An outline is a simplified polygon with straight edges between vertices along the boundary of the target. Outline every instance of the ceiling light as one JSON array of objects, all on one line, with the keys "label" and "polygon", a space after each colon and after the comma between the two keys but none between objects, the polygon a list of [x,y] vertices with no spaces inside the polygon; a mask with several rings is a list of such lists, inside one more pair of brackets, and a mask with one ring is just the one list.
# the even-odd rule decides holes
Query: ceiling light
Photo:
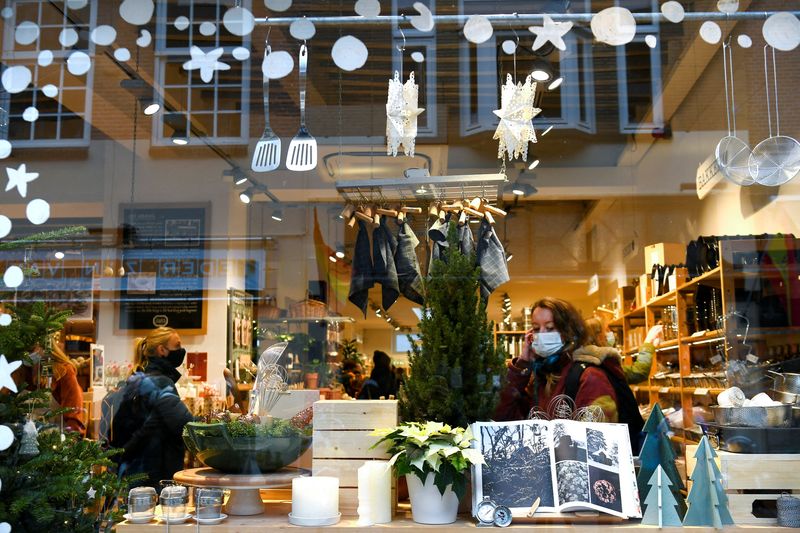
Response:
[{"label": "ceiling light", "polygon": [[516,183],[513,187],[512,191],[514,195],[527,197],[528,196],[536,193],[539,191],[534,187],[527,183]]},{"label": "ceiling light", "polygon": [[427,191],[424,185],[422,185],[417,189],[415,190],[416,194],[426,194],[427,192]]},{"label": "ceiling light", "polygon": [[525,193],[524,189],[523,189],[522,185],[518,184],[513,185],[512,193],[515,195],[519,196],[523,196]]},{"label": "ceiling light", "polygon": [[176,145],[183,146],[188,144],[188,140],[183,132],[175,131],[171,138],[171,142]]},{"label": "ceiling light", "polygon": [[531,170],[535,169],[540,163],[540,161],[537,157],[528,167],[528,169]]},{"label": "ceiling light", "polygon": [[337,258],[342,259],[345,257],[344,246],[340,244],[338,244],[336,248],[335,255]]},{"label": "ceiling light", "polygon": [[391,318],[387,316],[386,318],[386,322],[391,322],[392,319]]},{"label": "ceiling light", "polygon": [[329,259],[330,262],[335,263],[337,262],[337,258],[333,255],[329,255],[328,259]]},{"label": "ceiling light", "polygon": [[247,182],[249,178],[246,175],[242,174],[235,178],[235,182],[234,180],[235,185],[241,185]]},{"label": "ceiling light", "polygon": [[401,330],[400,329],[400,327],[399,326],[395,326],[394,330],[397,331]]},{"label": "ceiling light", "polygon": [[551,64],[547,61],[542,59],[538,59],[533,62],[531,71],[531,75],[535,81],[542,82],[549,81],[553,77]]},{"label": "ceiling light", "polygon": [[548,133],[553,129],[553,125],[549,125],[541,135],[542,136],[546,135]]},{"label": "ceiling light", "polygon": [[253,187],[249,187],[249,188],[241,193],[240,193],[239,197],[240,201],[244,204],[250,204],[252,200]]},{"label": "ceiling light", "polygon": [[563,82],[563,77],[558,77],[549,84],[547,88],[550,92],[560,87]]},{"label": "ceiling light", "polygon": [[375,312],[375,313],[377,317],[381,317],[381,313],[380,309],[376,309]]},{"label": "ceiling light", "polygon": [[146,104],[143,110],[144,115],[151,116],[157,113],[161,108],[160,104],[157,102],[150,102]]},{"label": "ceiling light", "polygon": [[274,221],[281,222],[283,219],[282,210],[280,209],[275,209],[272,214],[271,217]]},{"label": "ceiling light", "polygon": [[513,259],[514,255],[513,253],[509,253],[506,258],[506,261],[509,262]]},{"label": "ceiling light", "polygon": [[56,259],[62,260],[65,256],[64,252],[60,251],[56,251],[54,255]]}]

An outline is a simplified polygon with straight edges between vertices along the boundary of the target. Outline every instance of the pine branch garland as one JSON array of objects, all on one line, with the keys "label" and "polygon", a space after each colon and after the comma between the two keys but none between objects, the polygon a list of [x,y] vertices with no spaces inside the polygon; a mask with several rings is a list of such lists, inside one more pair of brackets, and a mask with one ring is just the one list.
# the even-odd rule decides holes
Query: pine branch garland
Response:
[{"label": "pine branch garland", "polygon": [[0,243],[0,251],[3,251],[33,246],[39,244],[48,244],[53,241],[64,240],[73,237],[88,235],[88,229],[84,226],[70,226],[61,229],[39,233],[16,240]]}]

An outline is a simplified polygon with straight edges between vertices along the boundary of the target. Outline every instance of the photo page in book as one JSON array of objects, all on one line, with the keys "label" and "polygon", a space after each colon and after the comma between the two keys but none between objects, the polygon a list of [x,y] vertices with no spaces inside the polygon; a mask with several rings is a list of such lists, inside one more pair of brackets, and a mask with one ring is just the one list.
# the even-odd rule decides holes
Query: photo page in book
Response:
[{"label": "photo page in book", "polygon": [[585,423],[566,420],[526,420],[511,422],[474,423],[475,447],[483,453],[486,463],[473,468],[473,511],[484,496],[489,496],[496,504],[509,506],[515,516],[525,516],[535,499],[540,498],[539,512],[566,512],[582,510],[594,510],[625,518],[641,516],[632,457],[627,427],[621,424]]}]

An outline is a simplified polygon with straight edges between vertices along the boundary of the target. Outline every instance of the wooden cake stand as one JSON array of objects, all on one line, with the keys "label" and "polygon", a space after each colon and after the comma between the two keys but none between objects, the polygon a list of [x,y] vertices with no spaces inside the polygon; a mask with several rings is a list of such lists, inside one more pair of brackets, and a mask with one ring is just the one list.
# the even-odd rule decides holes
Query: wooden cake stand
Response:
[{"label": "wooden cake stand", "polygon": [[310,475],[308,470],[297,468],[287,467],[275,472],[255,475],[235,474],[227,474],[214,469],[205,467],[185,470],[175,473],[174,480],[182,484],[198,487],[216,487],[230,490],[230,496],[225,505],[226,514],[244,516],[260,514],[264,512],[264,506],[258,489],[290,486],[293,478]]}]

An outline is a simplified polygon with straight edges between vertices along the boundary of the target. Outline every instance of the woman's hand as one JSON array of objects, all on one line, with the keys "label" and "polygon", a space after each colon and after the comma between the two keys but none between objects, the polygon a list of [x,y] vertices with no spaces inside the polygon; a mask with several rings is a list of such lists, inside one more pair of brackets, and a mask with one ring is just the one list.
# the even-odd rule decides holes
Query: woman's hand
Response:
[{"label": "woman's hand", "polygon": [[521,355],[520,355],[519,359],[522,361],[530,362],[535,359],[535,355],[531,347],[533,340],[534,333],[532,329],[526,332],[524,337]]},{"label": "woman's hand", "polygon": [[663,325],[656,325],[651,327],[647,334],[644,342],[653,344],[655,346],[659,345],[663,339]]}]

